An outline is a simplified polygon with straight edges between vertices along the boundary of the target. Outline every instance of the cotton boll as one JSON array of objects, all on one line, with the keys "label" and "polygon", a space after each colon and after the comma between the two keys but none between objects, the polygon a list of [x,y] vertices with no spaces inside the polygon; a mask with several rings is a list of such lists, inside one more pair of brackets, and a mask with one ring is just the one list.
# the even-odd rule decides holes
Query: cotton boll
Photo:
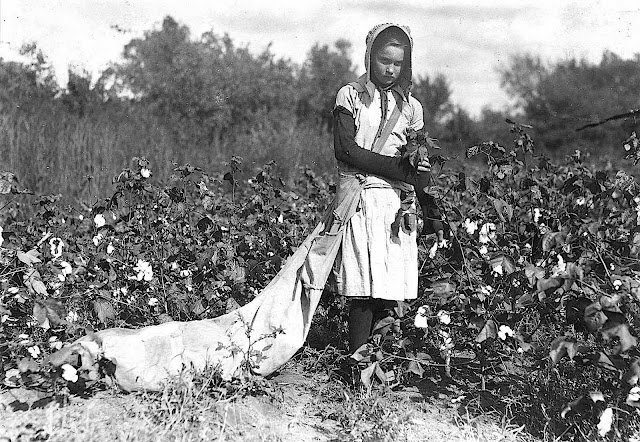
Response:
[{"label": "cotton boll", "polygon": [[597,426],[599,435],[603,437],[610,431],[613,421],[613,412],[612,408],[608,407],[604,411],[600,417],[600,420]]},{"label": "cotton boll", "polygon": [[420,328],[424,328],[424,329],[428,328],[427,308],[424,306],[422,306],[418,308],[418,309],[414,322],[415,327]]},{"label": "cotton boll", "polygon": [[102,214],[98,214],[94,217],[94,221],[96,228],[100,228],[104,226],[106,223],[106,221],[103,215]]},{"label": "cotton boll", "polygon": [[64,379],[68,381],[73,383],[77,382],[79,378],[77,372],[77,371],[72,365],[68,364],[63,364],[61,367],[63,371],[62,376]]}]

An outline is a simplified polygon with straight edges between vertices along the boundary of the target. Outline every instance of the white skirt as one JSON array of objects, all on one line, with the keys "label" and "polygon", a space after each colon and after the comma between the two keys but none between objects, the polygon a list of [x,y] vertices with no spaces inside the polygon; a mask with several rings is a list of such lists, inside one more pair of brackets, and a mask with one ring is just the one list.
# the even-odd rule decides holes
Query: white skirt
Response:
[{"label": "white skirt", "polygon": [[390,300],[405,300],[417,298],[418,278],[418,256],[416,230],[408,230],[402,221],[397,235],[391,230],[401,203],[399,189],[374,187],[362,189],[359,208],[354,216],[349,220],[345,230],[340,251],[334,264],[334,275],[338,293],[345,296],[371,298]]}]

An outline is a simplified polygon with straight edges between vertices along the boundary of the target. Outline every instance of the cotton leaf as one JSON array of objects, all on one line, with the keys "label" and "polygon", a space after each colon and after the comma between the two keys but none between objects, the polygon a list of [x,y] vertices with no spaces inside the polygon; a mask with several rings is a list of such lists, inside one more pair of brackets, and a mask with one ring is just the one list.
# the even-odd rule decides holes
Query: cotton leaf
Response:
[{"label": "cotton leaf", "polygon": [[526,293],[525,293],[516,300],[515,308],[518,309],[526,307],[534,303],[534,298],[532,294],[528,292]]},{"label": "cotton leaf", "polygon": [[9,172],[0,172],[0,194],[6,194],[10,193],[16,181],[15,175]]},{"label": "cotton leaf", "polygon": [[579,397],[565,406],[561,413],[561,418],[566,418],[569,412],[573,412],[576,414],[580,414],[586,411],[592,410],[593,405],[599,402],[605,402],[604,396],[601,392],[597,391],[593,391],[587,395],[583,395]]},{"label": "cotton leaf", "polygon": [[585,396],[581,396],[576,399],[565,406],[560,415],[562,419],[565,419],[568,413],[572,411],[579,412],[586,408],[590,405],[589,402]]},{"label": "cotton leaf", "polygon": [[552,250],[558,246],[564,245],[566,238],[566,234],[562,232],[549,232],[544,234],[542,240],[542,247],[544,252],[548,252]]},{"label": "cotton leaf", "polygon": [[514,210],[512,206],[502,199],[492,198],[492,202],[494,207],[501,222],[511,221],[513,217]]},{"label": "cotton leaf", "polygon": [[561,277],[553,277],[546,279],[541,279],[537,281],[536,288],[538,292],[544,292],[557,290],[558,288],[562,287],[564,283],[564,279]]},{"label": "cotton leaf", "polygon": [[447,295],[455,292],[455,286],[451,283],[447,281],[437,281],[430,284],[430,288],[434,294],[439,295]]},{"label": "cotton leaf", "polygon": [[594,302],[586,307],[584,313],[584,322],[588,330],[592,332],[595,332],[601,329],[607,321],[607,316],[602,312],[602,308],[599,302]]},{"label": "cotton leaf", "polygon": [[[603,309],[611,312],[616,312],[621,313],[622,311],[619,306],[624,297],[619,294],[614,294],[610,295],[605,295],[601,296],[598,300]],[[627,321],[622,321],[625,322]]]},{"label": "cotton leaf", "polygon": [[22,357],[18,362],[17,366],[18,370],[22,373],[29,372],[37,372],[40,370],[40,366],[33,358],[29,357]]},{"label": "cotton leaf", "polygon": [[549,356],[553,364],[557,364],[566,354],[572,361],[578,351],[578,345],[574,338],[568,337],[559,337],[554,340],[551,345],[550,349]]},{"label": "cotton leaf", "polygon": [[375,373],[378,378],[381,382],[385,383],[390,380],[389,379],[386,374],[380,366],[378,362],[375,363],[376,368],[375,369]]},{"label": "cotton leaf", "polygon": [[608,327],[602,330],[602,335],[604,339],[609,340],[613,339],[615,337],[619,337],[619,344],[614,348],[613,353],[618,354],[624,352],[637,345],[637,338],[631,334],[628,324],[619,324],[612,327]]},{"label": "cotton leaf", "polygon": [[48,330],[51,326],[46,312],[46,308],[37,302],[33,305],[33,315],[40,325],[44,330]]},{"label": "cotton leaf", "polygon": [[115,320],[115,310],[112,304],[108,301],[104,299],[100,298],[95,300],[93,304],[94,310],[97,315],[99,320],[104,324],[106,324],[108,320]]},{"label": "cotton leaf", "polygon": [[623,380],[630,385],[637,385],[640,378],[640,361],[637,357],[628,365],[626,370],[623,376]]},{"label": "cotton leaf", "polygon": [[376,322],[374,326],[373,331],[374,332],[378,330],[382,330],[382,333],[384,333],[384,329],[392,325],[395,321],[396,320],[392,317],[388,316],[384,318],[383,318]]},{"label": "cotton leaf", "polygon": [[370,356],[369,346],[365,343],[356,350],[350,357],[356,361],[356,362],[360,362],[364,360]]},{"label": "cotton leaf", "polygon": [[470,158],[476,155],[480,152],[480,147],[477,145],[469,147],[468,147],[465,152],[465,154],[466,158]]},{"label": "cotton leaf", "polygon": [[403,318],[410,310],[410,307],[408,303],[403,301],[398,301],[396,307],[395,305],[394,310],[396,314],[399,318]]},{"label": "cotton leaf", "polygon": [[71,346],[67,347],[64,347],[48,356],[47,361],[52,365],[58,367],[64,365],[62,364],[71,363],[69,364],[77,363],[78,358],[77,351]]},{"label": "cotton leaf", "polygon": [[47,296],[48,294],[45,284],[41,281],[39,280],[32,280],[31,282],[30,280],[30,285],[34,292],[41,295]]},{"label": "cotton leaf", "polygon": [[67,322],[62,318],[66,316],[66,310],[61,302],[52,298],[49,298],[42,301],[35,301],[33,309],[33,315],[36,319],[41,327],[46,330],[53,326],[61,324],[66,324]]},{"label": "cotton leaf", "polygon": [[544,278],[545,274],[544,268],[539,267],[531,265],[533,264],[528,264],[525,268],[525,275],[529,281],[530,285],[534,285],[537,280]]},{"label": "cotton leaf", "polygon": [[597,361],[593,360],[600,366],[606,369],[612,370],[613,371],[617,371],[621,369],[622,369],[622,367],[618,367],[611,359],[608,355],[603,352],[599,352],[596,357],[597,357]]},{"label": "cotton leaf", "polygon": [[408,371],[413,373],[420,377],[424,376],[424,369],[421,364],[415,361],[410,361],[408,367]]},{"label": "cotton leaf", "polygon": [[497,328],[496,323],[492,320],[487,320],[484,325],[482,329],[476,338],[476,342],[481,343],[488,339],[495,339],[497,335]]},{"label": "cotton leaf", "polygon": [[515,270],[515,265],[512,259],[506,255],[500,254],[489,261],[490,266],[494,271],[497,267],[501,267],[502,271],[504,275],[508,275],[512,274]]},{"label": "cotton leaf", "polygon": [[25,253],[26,252],[18,251],[16,254],[17,258],[22,262],[27,265],[30,266],[36,263],[40,263],[42,261],[37,257],[39,256],[39,252],[37,250],[33,249]]},{"label": "cotton leaf", "polygon": [[361,371],[360,375],[362,384],[368,389],[371,387],[373,380],[373,376],[375,372],[379,365],[378,362],[374,362],[366,368],[365,369]]},{"label": "cotton leaf", "polygon": [[575,263],[571,262],[566,264],[566,273],[568,277],[574,280],[582,281],[584,276],[584,271],[581,266]]}]

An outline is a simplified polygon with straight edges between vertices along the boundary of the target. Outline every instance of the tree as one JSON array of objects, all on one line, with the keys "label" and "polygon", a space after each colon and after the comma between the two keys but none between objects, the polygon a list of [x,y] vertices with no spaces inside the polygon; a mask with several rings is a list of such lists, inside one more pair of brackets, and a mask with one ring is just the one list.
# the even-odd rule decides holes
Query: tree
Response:
[{"label": "tree", "polygon": [[6,106],[12,106],[16,108],[21,108],[26,111],[31,108],[40,108],[44,102],[51,102],[59,92],[54,73],[46,57],[34,42],[21,47],[20,54],[28,58],[28,63],[14,62],[7,62],[0,58],[0,112]]},{"label": "tree", "polygon": [[611,52],[604,51],[600,63],[595,64],[583,59],[579,60],[572,58],[556,62],[555,64],[545,64],[539,58],[529,54],[519,55],[512,58],[510,66],[501,72],[502,85],[515,100],[527,123],[532,124],[536,130],[537,144],[553,150],[568,146],[572,148],[588,148],[602,152],[604,148],[616,145],[627,137],[634,126],[633,121],[613,123],[576,133],[575,129],[584,125],[627,110],[640,107],[640,53],[631,59],[626,60]]},{"label": "tree", "polygon": [[122,90],[130,92],[140,102],[145,104],[175,128],[177,137],[182,144],[199,145],[204,148],[215,147],[214,155],[222,153],[223,139],[231,140],[237,134],[250,132],[257,127],[268,125],[277,127],[289,124],[288,116],[295,107],[295,89],[293,68],[288,61],[277,60],[268,48],[255,57],[247,47],[236,47],[228,35],[220,37],[211,31],[204,33],[199,40],[191,40],[189,29],[179,24],[172,17],[165,17],[161,28],[146,32],[144,38],[132,40],[124,49],[124,63],[116,67],[118,82]]},{"label": "tree", "polygon": [[334,106],[336,94],[341,87],[358,78],[353,68],[350,55],[351,49],[351,42],[341,39],[334,43],[335,51],[327,45],[315,44],[308,53],[306,60],[299,73],[298,78],[299,90],[301,91],[297,109],[297,114],[300,120],[309,122],[318,126],[323,130],[331,130],[332,126],[331,112]]},{"label": "tree", "polygon": [[462,151],[466,148],[481,141],[476,121],[472,118],[466,110],[458,106],[453,108],[450,116],[445,122],[438,137],[439,140],[449,145],[448,148],[452,151]]},{"label": "tree", "polygon": [[451,90],[448,82],[443,74],[437,74],[433,80],[427,75],[419,76],[413,81],[412,94],[422,103],[425,126],[430,131],[435,130],[442,123],[444,118],[452,113],[454,109],[453,105],[450,100]]}]

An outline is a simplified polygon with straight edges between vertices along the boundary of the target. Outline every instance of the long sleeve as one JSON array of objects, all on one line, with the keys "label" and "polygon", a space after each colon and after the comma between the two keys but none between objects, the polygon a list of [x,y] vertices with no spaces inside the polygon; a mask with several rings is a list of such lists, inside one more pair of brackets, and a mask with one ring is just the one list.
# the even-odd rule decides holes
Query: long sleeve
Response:
[{"label": "long sleeve", "polygon": [[336,159],[365,172],[400,181],[413,185],[416,192],[416,196],[423,212],[424,229],[422,233],[433,233],[443,229],[442,217],[434,196],[427,194],[423,189],[429,185],[432,175],[428,172],[417,173],[414,167],[409,163],[408,155],[393,157],[375,153],[361,147],[355,142],[355,122],[351,112],[342,106],[338,106],[334,111],[334,151]]},{"label": "long sleeve", "polygon": [[352,166],[364,172],[381,176],[385,178],[402,181],[412,185],[416,185],[416,172],[409,162],[407,157],[397,157],[387,156],[375,153],[361,147],[355,142],[355,121],[350,111],[343,107],[339,106],[333,111],[334,119],[334,151],[336,159]]}]

